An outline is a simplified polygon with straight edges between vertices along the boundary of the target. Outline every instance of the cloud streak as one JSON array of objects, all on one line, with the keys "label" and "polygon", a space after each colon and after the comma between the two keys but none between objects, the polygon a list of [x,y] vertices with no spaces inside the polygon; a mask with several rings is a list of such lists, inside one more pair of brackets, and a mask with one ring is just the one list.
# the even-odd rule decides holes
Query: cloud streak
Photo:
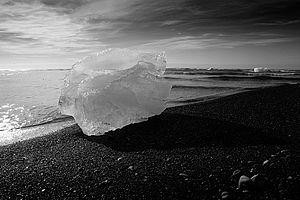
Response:
[{"label": "cloud streak", "polygon": [[256,35],[245,34],[238,39],[233,39],[227,35],[205,34],[201,36],[181,36],[158,40],[136,46],[135,48],[140,49],[138,48],[147,49],[160,49],[162,48],[166,50],[177,50],[198,49],[208,49],[214,48],[218,49],[227,48],[232,48],[246,46],[267,46],[272,44],[290,42],[294,40],[298,40],[300,38],[293,38],[279,37],[275,35],[271,35],[274,37],[269,38],[270,34],[261,34],[257,33],[261,36],[260,38],[252,37]]}]

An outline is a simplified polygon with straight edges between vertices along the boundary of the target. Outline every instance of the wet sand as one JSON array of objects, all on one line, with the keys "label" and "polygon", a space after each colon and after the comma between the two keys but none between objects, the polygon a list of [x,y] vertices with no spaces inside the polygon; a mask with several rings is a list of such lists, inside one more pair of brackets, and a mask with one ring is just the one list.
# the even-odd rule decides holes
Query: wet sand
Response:
[{"label": "wet sand", "polygon": [[[131,125],[99,137],[91,137],[85,136],[77,125],[71,126],[53,134],[5,146],[0,147],[0,199],[125,199],[278,199],[297,199],[300,195],[299,185],[300,173],[300,149],[299,145],[300,137],[300,85],[287,85],[276,87],[261,89],[233,95],[210,101],[191,105],[169,108],[162,114],[151,118],[145,122]],[[253,179],[242,182],[238,188],[239,179],[243,175]]]}]

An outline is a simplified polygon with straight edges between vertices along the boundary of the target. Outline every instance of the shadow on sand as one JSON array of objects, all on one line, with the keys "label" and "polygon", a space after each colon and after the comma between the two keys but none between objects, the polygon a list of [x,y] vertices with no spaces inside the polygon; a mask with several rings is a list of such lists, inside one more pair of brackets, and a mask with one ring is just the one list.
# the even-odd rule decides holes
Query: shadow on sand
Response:
[{"label": "shadow on sand", "polygon": [[288,142],[281,138],[272,130],[262,130],[260,129],[218,120],[186,115],[162,113],[163,114],[149,118],[149,120],[144,122],[129,125],[121,129],[109,132],[102,136],[86,136],[81,132],[77,132],[76,136],[83,138],[92,142],[100,143],[106,146],[119,151],[139,151],[147,149],[164,149],[185,148],[201,146],[232,146],[247,145],[270,144],[284,144]]}]

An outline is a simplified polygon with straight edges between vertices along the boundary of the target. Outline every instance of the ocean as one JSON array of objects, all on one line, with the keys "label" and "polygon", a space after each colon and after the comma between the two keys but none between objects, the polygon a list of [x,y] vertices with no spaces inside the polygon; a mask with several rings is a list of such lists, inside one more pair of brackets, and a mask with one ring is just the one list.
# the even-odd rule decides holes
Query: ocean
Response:
[{"label": "ocean", "polygon": [[[64,77],[69,70],[52,70],[0,70],[0,145],[4,145],[44,135],[61,129],[75,123],[72,117],[60,114],[57,106]],[[164,76],[165,80],[171,82],[173,86],[167,102],[168,107],[182,105],[199,102],[222,97],[228,95],[245,91],[257,88],[266,87],[284,84],[292,84],[299,83],[300,79],[300,71],[296,70],[267,70],[255,72],[251,69],[211,69],[168,68]]]}]

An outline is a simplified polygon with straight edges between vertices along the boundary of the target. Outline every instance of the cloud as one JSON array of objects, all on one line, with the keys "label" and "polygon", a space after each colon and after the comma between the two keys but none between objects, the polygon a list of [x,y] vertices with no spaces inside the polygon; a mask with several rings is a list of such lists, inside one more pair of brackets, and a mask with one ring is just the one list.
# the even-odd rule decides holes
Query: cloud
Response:
[{"label": "cloud", "polygon": [[178,24],[182,22],[181,20],[170,20],[166,21],[163,21],[161,24],[164,26],[168,26]]},{"label": "cloud", "polygon": [[[85,30],[84,24],[77,23],[67,15],[57,12],[57,10],[40,3],[41,2],[27,3],[22,2],[2,6],[1,7],[1,14],[2,19],[0,23],[0,44],[5,51],[16,54],[39,54],[48,53],[59,54],[63,53],[65,54],[70,52],[75,53],[84,49],[94,49],[97,47],[103,47],[107,45],[103,42],[94,40]],[[107,26],[102,23],[103,28]],[[97,27],[101,27],[100,23]]]},{"label": "cloud", "polygon": [[41,3],[45,5],[54,7],[70,9],[73,10],[78,8],[92,1],[90,0],[41,0]]},{"label": "cloud", "polygon": [[[198,49],[219,48],[217,49],[224,48],[231,48],[245,46],[267,46],[272,44],[288,42],[295,40],[300,38],[293,38],[277,37],[269,38],[270,35],[266,34],[267,35],[260,34],[260,38],[253,37],[255,36],[248,34],[241,35],[243,36],[239,38],[233,36],[218,34],[220,35],[210,34],[204,34],[201,36],[182,36],[163,39],[157,40],[147,43],[136,46],[133,48],[152,49],[178,50]],[[261,37],[266,36],[268,37]]]},{"label": "cloud", "polygon": [[284,26],[289,25],[300,24],[300,20],[288,20],[286,21],[281,20],[277,21],[267,22],[257,23],[257,25],[266,26]]},{"label": "cloud", "polygon": [[286,44],[291,41],[299,41],[300,23],[298,0],[283,1],[279,0],[263,0],[257,1],[237,0],[167,0],[161,1],[151,0],[18,0],[2,0],[0,4],[0,36],[1,54],[14,54],[30,56],[61,55],[74,58],[110,47],[126,47],[135,48],[177,50],[183,51],[190,50],[218,49],[242,47],[255,47],[268,46],[276,44]]}]

